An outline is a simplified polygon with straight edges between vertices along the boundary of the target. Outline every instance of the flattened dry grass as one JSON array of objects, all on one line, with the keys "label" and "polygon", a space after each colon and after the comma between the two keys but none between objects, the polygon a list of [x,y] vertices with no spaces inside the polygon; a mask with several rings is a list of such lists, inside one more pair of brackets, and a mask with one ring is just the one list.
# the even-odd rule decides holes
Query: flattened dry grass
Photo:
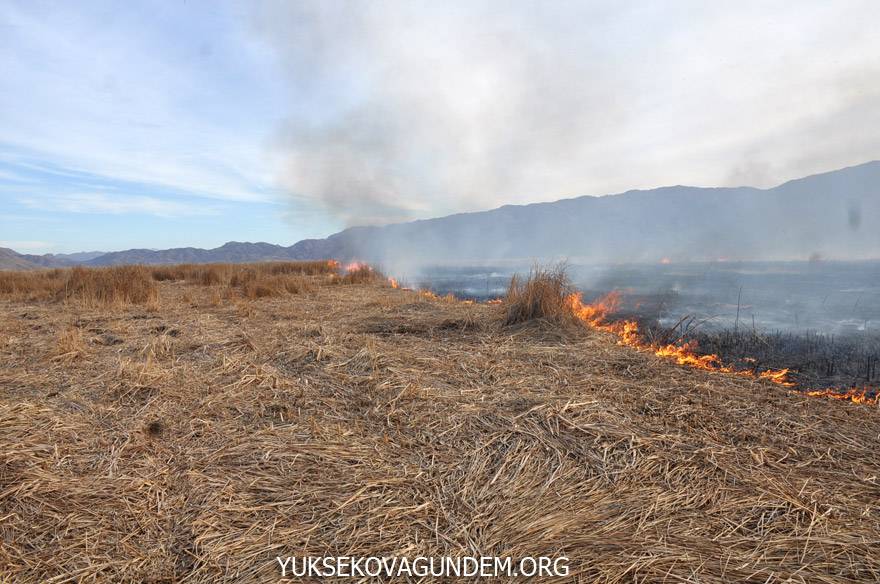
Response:
[{"label": "flattened dry grass", "polygon": [[[497,307],[446,301],[377,284],[337,286],[321,275],[311,277],[314,291],[295,300],[274,296],[216,304],[201,301],[220,288],[161,283],[159,312],[128,304],[118,310],[0,298],[0,580],[14,582],[263,582],[280,580],[275,555],[568,556],[573,577],[585,582],[830,583],[877,582],[880,576],[880,421],[875,408],[793,395],[767,382],[677,367],[657,357],[618,346],[610,335],[585,329],[552,341],[528,327],[500,327]],[[73,361],[51,359],[60,352],[59,333],[74,322],[89,350]]]},{"label": "flattened dry grass", "polygon": [[57,336],[56,354],[53,356],[53,360],[71,361],[81,357],[86,353],[87,349],[82,331],[74,326],[68,326],[60,331]]}]

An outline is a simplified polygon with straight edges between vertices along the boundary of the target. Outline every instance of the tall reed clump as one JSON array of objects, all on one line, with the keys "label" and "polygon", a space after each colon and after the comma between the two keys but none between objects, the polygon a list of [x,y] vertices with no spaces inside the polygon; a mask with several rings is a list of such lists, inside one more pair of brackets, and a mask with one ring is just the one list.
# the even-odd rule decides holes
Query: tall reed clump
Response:
[{"label": "tall reed clump", "polygon": [[306,276],[336,273],[338,266],[336,262],[324,260],[314,261],[278,261],[240,264],[232,263],[185,264],[166,266],[154,266],[150,268],[153,279],[160,281],[185,281],[190,284],[206,286],[223,285],[240,286],[245,282],[262,277],[279,276]]},{"label": "tall reed clump", "polygon": [[278,275],[274,276],[268,276],[259,274],[252,278],[242,281],[240,285],[241,293],[245,298],[252,299],[281,296],[285,294],[297,294],[313,290],[311,283],[303,276]]},{"label": "tall reed clump", "polygon": [[319,275],[335,273],[338,268],[338,264],[335,261],[321,260],[315,261],[279,262],[267,262],[254,265],[259,269],[269,275]]},{"label": "tall reed clump", "polygon": [[347,283],[366,281],[378,277],[368,270],[358,270],[343,277],[338,276],[339,264],[331,260],[275,262],[240,264],[225,263],[158,266],[129,265],[100,268],[75,267],[33,271],[0,271],[0,296],[28,300],[48,300],[75,301],[94,306],[121,304],[143,304],[149,307],[158,307],[159,292],[156,282],[179,281],[198,286],[213,287],[225,286],[227,290],[236,289],[246,298],[258,298],[302,293],[314,289],[308,276],[329,275],[338,279],[345,279]]},{"label": "tall reed clump", "polygon": [[571,283],[564,263],[549,267],[535,266],[530,272],[527,278],[523,279],[516,275],[512,277],[503,303],[504,313],[504,325],[513,325],[539,319],[560,323],[576,322],[576,318],[570,298],[575,291]]},{"label": "tall reed clump", "polygon": [[29,300],[48,299],[53,298],[62,287],[67,277],[67,270],[61,269],[49,269],[47,270],[25,271],[0,271],[0,296],[7,296],[19,299]]},{"label": "tall reed clump", "polygon": [[75,267],[70,270],[66,281],[59,292],[60,299],[67,301],[77,301],[89,306],[101,306],[131,304],[154,304],[158,302],[158,288],[149,269],[143,266],[115,266],[106,268],[91,268]]}]

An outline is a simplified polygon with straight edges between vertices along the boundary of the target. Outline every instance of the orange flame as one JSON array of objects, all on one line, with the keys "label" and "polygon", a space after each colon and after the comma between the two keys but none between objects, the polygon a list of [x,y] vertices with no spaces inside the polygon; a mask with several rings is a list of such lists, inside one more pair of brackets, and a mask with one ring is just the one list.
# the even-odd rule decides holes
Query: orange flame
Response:
[{"label": "orange flame", "polygon": [[872,389],[867,388],[854,388],[844,391],[840,391],[833,389],[825,389],[805,392],[810,396],[826,398],[845,401],[850,401],[854,403],[877,406],[880,402],[880,394],[870,395]]},{"label": "orange flame", "polygon": [[388,277],[388,282],[391,288],[396,289],[400,288],[399,287],[399,283],[396,279],[392,277]]},{"label": "orange flame", "polygon": [[[770,369],[758,372],[725,365],[717,354],[698,355],[696,342],[685,342],[680,344],[672,343],[662,345],[645,342],[639,333],[638,323],[633,320],[610,321],[608,316],[616,310],[620,302],[620,292],[614,291],[588,305],[584,303],[580,292],[572,293],[565,298],[566,304],[570,307],[577,318],[592,328],[617,335],[619,344],[631,347],[641,351],[649,351],[662,358],[674,361],[680,365],[710,371],[763,380],[786,387],[795,387],[796,383],[789,379],[790,369]],[[871,395],[875,390],[866,387],[841,390],[832,388],[808,391],[801,395],[826,398],[875,406],[880,405],[880,394]],[[439,296],[429,290],[421,289],[417,291],[422,297],[432,300],[442,300]],[[351,269],[370,268],[364,264],[354,262],[346,266],[347,271]],[[486,304],[501,304],[505,301],[501,298],[487,299]],[[398,282],[393,278],[388,278],[392,288],[398,288]],[[443,300],[453,301],[457,300],[452,294],[448,294]],[[754,358],[746,358],[745,361],[755,362]]]},{"label": "orange flame", "polygon": [[[617,334],[619,344],[632,347],[644,351],[650,351],[659,357],[672,360],[681,365],[699,369],[764,380],[787,387],[797,386],[789,377],[790,369],[769,369],[761,372],[739,369],[723,364],[719,356],[715,354],[698,355],[696,344],[687,342],[679,344],[656,345],[643,341],[638,330],[638,323],[632,320],[608,321],[608,315],[614,311],[619,303],[620,297],[618,292],[613,292],[590,304],[583,304],[580,292],[567,296],[566,301],[579,319],[595,329]],[[820,397],[875,406],[880,405],[880,396],[875,389],[865,387],[845,390],[830,388],[804,392],[807,396]],[[747,359],[753,363],[755,359]]]},{"label": "orange flame", "polygon": [[344,267],[344,271],[347,272],[357,271],[365,269],[368,270],[372,270],[371,266],[363,262],[358,261],[354,261],[349,263]]},{"label": "orange flame", "polygon": [[573,293],[566,297],[566,301],[578,318],[593,328],[618,335],[618,344],[644,351],[650,351],[662,358],[672,360],[681,365],[708,371],[727,373],[747,377],[764,379],[788,387],[796,385],[788,379],[789,369],[769,370],[757,373],[747,370],[739,370],[723,364],[719,356],[715,354],[701,355],[697,353],[697,345],[691,341],[679,344],[673,343],[661,345],[644,342],[639,333],[638,323],[634,320],[608,321],[608,315],[614,312],[620,301],[620,294],[615,291],[590,304],[583,304],[581,293]]}]

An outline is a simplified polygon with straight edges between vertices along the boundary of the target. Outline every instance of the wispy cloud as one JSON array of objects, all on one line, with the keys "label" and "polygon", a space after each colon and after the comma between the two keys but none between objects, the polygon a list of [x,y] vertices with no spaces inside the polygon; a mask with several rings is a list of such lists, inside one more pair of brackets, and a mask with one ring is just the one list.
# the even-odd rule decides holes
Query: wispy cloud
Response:
[{"label": "wispy cloud", "polygon": [[20,200],[21,204],[30,208],[58,212],[119,215],[124,214],[133,214],[150,215],[165,218],[177,218],[204,215],[218,215],[219,207],[205,204],[196,204],[139,195],[132,196],[98,193],[88,193],[86,194],[70,194],[47,197],[25,197]]},{"label": "wispy cloud", "polygon": [[31,181],[26,177],[22,175],[11,170],[0,168],[0,183],[4,183],[20,185],[21,184],[26,184]]},{"label": "wispy cloud", "polygon": [[207,12],[203,6],[177,4],[173,21],[191,24],[180,28],[168,27],[168,13],[137,2],[127,11],[114,13],[112,26],[105,26],[106,8],[86,1],[75,7],[60,5],[51,7],[23,2],[5,3],[0,22],[3,38],[0,58],[0,145],[34,154],[39,161],[123,181],[146,183],[162,190],[176,189],[190,196],[252,202],[271,200],[272,174],[263,143],[275,128],[272,101],[284,97],[272,84],[277,77],[266,73],[271,61],[264,59],[245,37],[233,6],[219,5]]}]

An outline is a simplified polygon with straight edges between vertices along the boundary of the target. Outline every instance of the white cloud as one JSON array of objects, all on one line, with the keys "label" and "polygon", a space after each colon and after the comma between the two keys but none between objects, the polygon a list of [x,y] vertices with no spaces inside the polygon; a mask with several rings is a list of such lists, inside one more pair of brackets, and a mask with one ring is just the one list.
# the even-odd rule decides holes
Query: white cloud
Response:
[{"label": "white cloud", "polygon": [[135,214],[150,215],[165,218],[176,218],[203,215],[214,215],[220,211],[216,206],[205,204],[196,204],[147,196],[112,195],[101,193],[57,195],[49,197],[27,197],[20,200],[23,205],[36,209],[74,213],[107,214]]}]

